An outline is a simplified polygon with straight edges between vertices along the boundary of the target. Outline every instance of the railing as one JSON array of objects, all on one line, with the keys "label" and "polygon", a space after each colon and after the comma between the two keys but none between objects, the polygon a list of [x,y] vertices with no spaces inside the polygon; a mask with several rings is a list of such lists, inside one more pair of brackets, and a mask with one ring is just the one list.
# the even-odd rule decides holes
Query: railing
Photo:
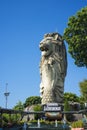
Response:
[{"label": "railing", "polygon": [[[5,113],[10,114],[19,114],[17,113],[25,115],[30,114],[44,114],[45,112],[49,112],[47,111],[26,111],[16,110],[10,109],[0,108],[0,112],[1,114]],[[56,112],[60,112],[62,114],[77,114],[86,113],[87,111],[87,109],[82,109],[84,110],[74,111],[57,111]],[[51,112],[55,112],[55,111],[49,111]]]}]

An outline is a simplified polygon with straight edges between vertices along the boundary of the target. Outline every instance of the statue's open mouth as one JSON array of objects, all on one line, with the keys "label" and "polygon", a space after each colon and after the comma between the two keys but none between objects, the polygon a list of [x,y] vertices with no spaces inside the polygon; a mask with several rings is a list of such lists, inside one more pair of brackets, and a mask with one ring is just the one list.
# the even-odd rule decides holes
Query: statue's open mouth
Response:
[{"label": "statue's open mouth", "polygon": [[50,44],[42,43],[40,43],[39,47],[42,53],[40,53],[44,56],[49,56],[50,52],[51,54],[51,49]]},{"label": "statue's open mouth", "polygon": [[40,49],[42,51],[48,51],[49,50],[47,46],[41,46]]}]

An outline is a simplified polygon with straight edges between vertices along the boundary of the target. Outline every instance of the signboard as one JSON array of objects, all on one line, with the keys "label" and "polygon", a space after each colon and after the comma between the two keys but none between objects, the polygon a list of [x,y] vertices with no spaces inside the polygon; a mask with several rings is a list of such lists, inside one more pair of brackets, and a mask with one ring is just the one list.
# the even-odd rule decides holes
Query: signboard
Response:
[{"label": "signboard", "polygon": [[57,112],[61,111],[61,106],[59,104],[55,103],[47,103],[49,104],[45,104],[44,107],[44,111],[55,111],[53,112],[57,111]]}]

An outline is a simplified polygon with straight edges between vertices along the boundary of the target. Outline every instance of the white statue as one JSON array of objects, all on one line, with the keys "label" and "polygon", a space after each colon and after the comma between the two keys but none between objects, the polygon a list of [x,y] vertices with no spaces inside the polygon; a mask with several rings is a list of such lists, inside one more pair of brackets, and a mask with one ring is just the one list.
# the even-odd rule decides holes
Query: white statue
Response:
[{"label": "white statue", "polygon": [[40,91],[42,99],[42,104],[51,103],[61,103],[63,102],[64,86],[64,81],[66,74],[67,66],[67,62],[66,51],[64,43],[61,36],[59,35],[61,34],[55,33],[50,33],[45,35],[43,40],[41,41],[39,46],[42,53],[40,65],[40,72],[41,78]]}]

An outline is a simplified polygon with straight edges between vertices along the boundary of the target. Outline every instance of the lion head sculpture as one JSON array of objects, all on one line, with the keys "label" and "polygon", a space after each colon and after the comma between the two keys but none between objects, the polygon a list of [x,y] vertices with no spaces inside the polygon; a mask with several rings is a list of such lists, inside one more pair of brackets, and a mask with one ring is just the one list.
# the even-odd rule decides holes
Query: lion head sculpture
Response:
[{"label": "lion head sculpture", "polygon": [[45,35],[43,40],[40,43],[39,47],[41,51],[42,55],[41,57],[40,68],[41,81],[40,86],[40,91],[42,99],[42,104],[51,103],[61,103],[63,101],[64,85],[64,80],[66,75],[67,67],[67,62],[66,51],[64,43],[60,34],[56,33],[50,33]]}]

